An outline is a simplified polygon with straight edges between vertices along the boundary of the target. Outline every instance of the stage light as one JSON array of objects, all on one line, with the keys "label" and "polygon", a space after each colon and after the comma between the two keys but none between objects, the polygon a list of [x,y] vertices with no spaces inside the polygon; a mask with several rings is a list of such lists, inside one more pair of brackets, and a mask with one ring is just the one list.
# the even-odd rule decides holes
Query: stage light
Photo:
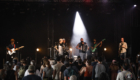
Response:
[{"label": "stage light", "polygon": [[137,7],[136,3],[134,6],[135,7]]},{"label": "stage light", "polygon": [[108,50],[106,49],[108,48],[104,48],[104,51]]},{"label": "stage light", "polygon": [[76,49],[77,44],[79,43],[81,38],[85,39],[84,40],[84,42],[87,42],[85,43],[90,44],[87,32],[84,24],[83,23],[83,22],[80,16],[79,12],[76,12],[74,24],[73,29],[73,33],[71,41],[72,51],[72,55],[79,55],[79,51],[80,50]]},{"label": "stage light", "polygon": [[39,48],[37,48],[36,50],[38,53],[39,49]]},{"label": "stage light", "polygon": [[72,48],[68,49],[71,51],[72,51]]}]

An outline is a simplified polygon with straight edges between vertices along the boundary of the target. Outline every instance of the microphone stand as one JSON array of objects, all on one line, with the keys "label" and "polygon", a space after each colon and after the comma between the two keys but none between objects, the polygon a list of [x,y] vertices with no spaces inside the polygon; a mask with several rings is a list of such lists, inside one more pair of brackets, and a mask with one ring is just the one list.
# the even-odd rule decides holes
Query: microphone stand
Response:
[{"label": "microphone stand", "polygon": [[50,59],[52,57],[51,52],[51,47],[47,49],[50,49]]},{"label": "microphone stand", "polygon": [[[20,61],[20,54],[18,49],[17,53],[18,61]],[[17,43],[17,47],[19,47],[18,41]]]}]

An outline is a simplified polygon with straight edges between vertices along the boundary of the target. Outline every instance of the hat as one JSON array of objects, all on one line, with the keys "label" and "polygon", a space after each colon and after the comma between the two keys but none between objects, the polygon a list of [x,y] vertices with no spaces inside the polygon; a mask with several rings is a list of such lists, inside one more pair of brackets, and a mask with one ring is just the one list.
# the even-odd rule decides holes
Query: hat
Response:
[{"label": "hat", "polygon": [[15,40],[13,39],[11,39],[11,42],[15,42]]},{"label": "hat", "polygon": [[28,71],[34,71],[35,70],[35,66],[31,65],[28,67]]}]

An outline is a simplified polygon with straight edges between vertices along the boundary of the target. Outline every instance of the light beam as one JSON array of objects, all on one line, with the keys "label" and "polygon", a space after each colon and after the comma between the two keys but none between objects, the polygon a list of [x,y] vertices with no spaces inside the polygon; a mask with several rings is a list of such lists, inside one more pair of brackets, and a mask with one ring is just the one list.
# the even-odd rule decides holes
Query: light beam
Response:
[{"label": "light beam", "polygon": [[76,49],[77,44],[79,43],[81,38],[85,39],[84,40],[84,43],[85,41],[88,45],[89,44],[89,40],[87,32],[82,20],[80,16],[79,12],[76,12],[75,20],[73,28],[73,36],[72,34],[71,44],[73,52],[72,51],[73,55],[72,53],[73,56],[76,55],[78,56],[79,55],[79,51],[80,50]]}]

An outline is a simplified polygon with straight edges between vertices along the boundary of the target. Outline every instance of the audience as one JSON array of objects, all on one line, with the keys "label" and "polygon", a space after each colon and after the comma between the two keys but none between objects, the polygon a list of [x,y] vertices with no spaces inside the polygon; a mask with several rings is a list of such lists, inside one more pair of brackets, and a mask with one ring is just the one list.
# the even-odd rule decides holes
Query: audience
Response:
[{"label": "audience", "polygon": [[73,75],[75,75],[77,78],[78,80],[79,76],[79,72],[76,66],[74,65],[73,65],[72,61],[73,63],[73,59],[69,59],[69,61],[68,65],[67,65],[65,70],[64,73],[64,80],[69,80],[69,78]]},{"label": "audience", "polygon": [[49,61],[44,61],[45,65],[45,68],[43,70],[43,78],[41,79],[46,80],[52,80],[53,69],[52,68]]},{"label": "audience", "polygon": [[98,78],[102,72],[106,72],[106,68],[105,67],[102,63],[102,57],[98,57],[97,61],[98,59],[98,62],[95,67],[93,67],[92,75],[92,79],[94,80],[98,80]]},{"label": "audience", "polygon": [[61,67],[64,65],[60,60],[60,57],[57,57],[56,61],[58,62],[54,65],[53,74],[53,79],[58,80],[59,79],[59,75]]},{"label": "audience", "polygon": [[[35,72],[34,73],[40,77],[41,77],[41,75],[38,69],[36,69],[35,61],[33,59],[30,63],[30,65],[34,66],[35,68]],[[30,75],[29,74],[28,68],[25,72],[24,76]]]},{"label": "audience", "polygon": [[66,68],[67,65],[68,67],[69,63],[69,59],[67,58],[65,58],[64,65],[61,67],[59,75],[59,80],[64,80],[64,74],[63,74]]},{"label": "audience", "polygon": [[13,67],[11,66],[9,66],[9,70],[7,70],[6,74],[7,72],[5,79],[6,80],[18,80],[18,76],[17,71],[13,70]]},{"label": "audience", "polygon": [[116,60],[112,60],[112,62],[110,66],[111,76],[111,80],[116,80],[117,75],[119,68],[118,64],[117,64]]},{"label": "audience", "polygon": [[36,70],[34,65],[30,65],[28,68],[29,75],[28,75],[22,78],[24,79],[21,80],[42,80],[41,77],[38,76],[34,73]]},{"label": "audience", "polygon": [[[4,64],[3,69],[0,69],[0,80],[137,80],[135,79],[140,80],[140,63],[139,56],[137,56],[137,65],[134,63],[132,58],[125,58],[123,62],[120,63],[120,62],[115,59],[112,60],[111,64],[108,62],[106,62],[105,57],[97,57],[99,58],[93,57],[89,60],[85,59],[86,60],[82,61],[79,55],[76,60],[70,59],[67,57],[65,57],[65,59],[62,57],[57,57],[56,60],[53,60],[48,57],[46,57],[44,56],[41,61],[40,70],[36,67],[36,62],[30,58],[29,57],[25,60],[23,59],[17,64],[18,61],[15,57],[12,64],[8,61]],[[29,63],[30,60],[30,65]]]},{"label": "audience", "polygon": [[92,61],[88,60],[86,62],[86,67],[84,67],[80,70],[80,74],[81,76],[84,72],[84,80],[91,80],[92,73],[93,67],[92,65],[91,67],[91,62]]},{"label": "audience", "polygon": [[122,65],[123,71],[119,72],[117,76],[116,80],[131,80],[133,77],[132,73],[129,71],[128,72],[129,66],[126,64],[124,64]]},{"label": "audience", "polygon": [[[106,72],[102,72],[99,77],[98,80],[110,80],[108,74]],[[112,80],[112,79],[111,78],[111,80]]]},{"label": "audience", "polygon": [[18,80],[22,80],[22,79],[24,76],[25,71],[28,69],[28,65],[27,65],[25,60],[23,59],[19,62],[21,62],[21,66],[18,71]]}]

